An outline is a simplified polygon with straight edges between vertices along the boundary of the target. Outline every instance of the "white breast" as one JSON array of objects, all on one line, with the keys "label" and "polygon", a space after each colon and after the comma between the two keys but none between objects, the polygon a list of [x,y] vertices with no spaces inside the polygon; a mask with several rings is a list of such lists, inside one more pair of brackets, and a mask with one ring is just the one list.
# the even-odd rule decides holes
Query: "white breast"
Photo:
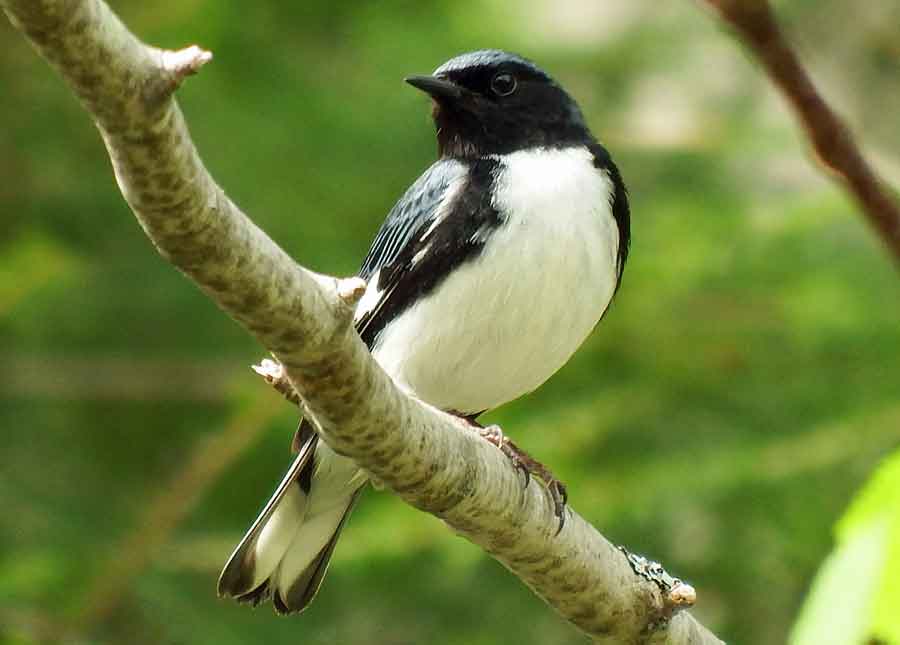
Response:
[{"label": "white breast", "polygon": [[443,409],[471,414],[496,407],[538,387],[568,361],[599,320],[611,300],[615,288],[618,230],[611,212],[612,183],[606,172],[595,168],[589,150],[580,148],[519,152],[501,157],[493,206],[507,219],[504,225],[492,234],[479,257],[460,266],[431,294],[404,312],[383,331],[373,354],[388,373],[423,400]]}]

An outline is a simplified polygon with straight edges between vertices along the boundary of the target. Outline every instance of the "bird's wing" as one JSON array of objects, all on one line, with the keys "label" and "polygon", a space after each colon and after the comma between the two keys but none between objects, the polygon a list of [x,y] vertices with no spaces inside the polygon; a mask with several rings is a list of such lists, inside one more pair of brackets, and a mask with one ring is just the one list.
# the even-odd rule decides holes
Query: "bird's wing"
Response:
[{"label": "bird's wing", "polygon": [[[470,165],[445,158],[435,163],[414,182],[390,212],[376,236],[359,273],[368,283],[367,291],[357,306],[356,327],[366,345],[372,348],[376,337],[389,321],[404,311],[418,296],[428,293],[454,268],[464,261],[476,255],[500,220],[500,216],[491,204],[490,195],[497,162],[491,159],[480,160]],[[316,433],[307,419],[302,419],[292,441],[292,450],[296,452]],[[311,467],[307,466],[297,477],[304,492],[310,489]]]},{"label": "bird's wing", "polygon": [[378,234],[359,274],[371,284],[357,308],[356,327],[364,341],[371,349],[379,332],[418,298],[430,292],[459,264],[477,255],[492,231],[501,222],[501,216],[491,203],[491,190],[498,161],[482,158],[467,165],[454,160],[439,160],[413,184],[392,210]]},{"label": "bird's wing", "polygon": [[380,269],[395,260],[403,248],[421,227],[433,223],[439,215],[438,211],[452,195],[452,187],[465,180],[466,167],[463,163],[449,159],[442,159],[433,164],[413,183],[390,211],[374,240],[359,272],[359,276],[367,281]]},{"label": "bird's wing", "polygon": [[[444,159],[436,162],[415,181],[391,210],[377,234],[359,272],[359,276],[369,282],[366,294],[357,309],[356,328],[371,349],[373,339],[388,319],[387,315],[394,310],[399,301],[391,298],[401,277],[399,268],[411,249],[421,248],[421,233],[445,218],[467,179],[468,169],[466,165],[454,160]],[[301,419],[292,441],[292,451],[296,454],[315,432],[308,419]],[[311,468],[307,466],[298,478],[303,489],[308,492],[310,486]]]}]

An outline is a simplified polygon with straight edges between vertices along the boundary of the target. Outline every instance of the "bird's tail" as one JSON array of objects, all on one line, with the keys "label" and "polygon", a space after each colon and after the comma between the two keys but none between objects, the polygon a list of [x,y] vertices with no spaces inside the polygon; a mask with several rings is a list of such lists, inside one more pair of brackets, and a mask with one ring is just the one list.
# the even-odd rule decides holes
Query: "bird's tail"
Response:
[{"label": "bird's tail", "polygon": [[365,480],[350,462],[336,455],[326,445],[318,443],[316,434],[310,430],[299,442],[296,458],[273,495],[233,553],[222,571],[218,583],[218,594],[256,605],[270,597],[278,613],[300,612],[310,604],[320,586],[339,535]]}]

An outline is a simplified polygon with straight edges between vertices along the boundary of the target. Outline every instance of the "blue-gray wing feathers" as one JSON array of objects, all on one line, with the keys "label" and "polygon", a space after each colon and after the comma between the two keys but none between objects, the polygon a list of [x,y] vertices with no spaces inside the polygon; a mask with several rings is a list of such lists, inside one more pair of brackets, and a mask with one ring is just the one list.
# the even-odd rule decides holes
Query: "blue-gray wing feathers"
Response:
[{"label": "blue-gray wing feathers", "polygon": [[378,270],[392,263],[408,243],[416,232],[433,223],[441,206],[448,197],[451,186],[456,182],[464,179],[467,170],[464,164],[456,160],[444,159],[436,162],[412,184],[403,196],[391,210],[375,238],[359,273],[360,277],[368,281]]},{"label": "blue-gray wing feathers", "polygon": [[368,282],[377,278],[378,302],[359,316],[356,325],[362,338],[370,348],[374,347],[378,335],[390,321],[403,313],[412,303],[432,292],[457,266],[477,256],[493,230],[500,224],[501,216],[493,206],[491,196],[498,163],[495,159],[480,159],[465,163],[445,158],[437,162],[415,182],[392,210],[377,237],[360,273]]}]

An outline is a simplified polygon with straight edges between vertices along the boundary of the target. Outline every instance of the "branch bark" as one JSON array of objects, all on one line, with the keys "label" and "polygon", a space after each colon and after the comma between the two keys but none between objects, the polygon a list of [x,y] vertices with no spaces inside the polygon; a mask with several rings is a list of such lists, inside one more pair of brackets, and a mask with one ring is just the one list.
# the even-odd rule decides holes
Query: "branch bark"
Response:
[{"label": "branch bark", "polygon": [[0,0],[11,21],[61,74],[92,117],[106,144],[121,192],[156,249],[259,340],[277,358],[324,439],[333,449],[357,461],[373,478],[417,508],[442,518],[450,527],[490,553],[569,621],[598,642],[719,643],[718,639],[680,609],[693,602],[693,590],[643,560],[627,557],[573,511],[559,536],[552,500],[544,487],[533,484],[524,489],[521,478],[503,455],[455,418],[408,396],[380,369],[352,327],[353,305],[361,293],[359,278],[339,280],[301,268],[231,202],[203,166],[172,93],[184,79],[210,60],[211,54],[195,47],[172,53],[149,47],[135,38],[101,0]]},{"label": "branch bark", "polygon": [[832,175],[838,179],[858,204],[863,214],[887,246],[895,261],[900,265],[900,211],[895,194],[879,176],[864,157],[849,130],[821,96],[781,31],[768,0],[705,0],[738,35],[743,42],[757,58],[772,82],[789,104],[811,143],[818,160]]}]

